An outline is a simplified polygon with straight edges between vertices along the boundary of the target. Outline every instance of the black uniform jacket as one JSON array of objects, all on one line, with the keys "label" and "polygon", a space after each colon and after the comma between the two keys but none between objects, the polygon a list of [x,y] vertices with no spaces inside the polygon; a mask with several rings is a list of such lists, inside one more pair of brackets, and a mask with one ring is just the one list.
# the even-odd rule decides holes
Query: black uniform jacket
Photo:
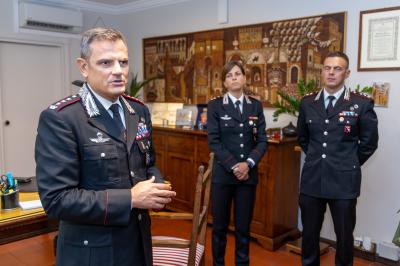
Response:
[{"label": "black uniform jacket", "polygon": [[120,97],[125,114],[126,128],[126,136],[119,134],[112,118],[89,90],[84,85],[79,94],[68,97],[52,105],[40,115],[35,152],[37,167],[36,172],[40,196],[44,208],[49,217],[60,219],[57,255],[57,265],[152,265],[151,248],[150,220],[147,210],[131,209],[131,187],[153,175],[160,177],[158,169],[154,166],[155,160],[151,137],[152,128],[149,112],[146,106],[137,99],[125,95]]},{"label": "black uniform jacket", "polygon": [[347,87],[334,105],[334,111],[331,115],[327,116],[324,103],[323,90],[304,97],[301,101],[298,122],[298,141],[306,155],[305,162],[303,166],[301,180],[301,193],[316,197],[334,199],[352,199],[358,197],[360,193],[361,175],[361,166],[376,150],[378,142],[377,116],[373,109],[374,105],[373,100],[364,95],[352,92]]},{"label": "black uniform jacket", "polygon": [[236,163],[246,161],[247,158],[251,158],[257,165],[266,151],[267,147],[267,140],[265,130],[266,125],[261,102],[255,99],[245,95],[243,103],[243,113],[241,117],[226,93],[224,96],[211,100],[208,104],[208,108],[207,112],[208,116],[207,121],[208,141],[210,149],[215,153],[216,163],[214,166],[212,181],[215,183],[234,184],[244,183],[247,184],[257,184],[258,180],[258,174],[257,167],[253,167],[249,172],[249,179],[246,181],[239,181],[232,172],[232,168]]}]

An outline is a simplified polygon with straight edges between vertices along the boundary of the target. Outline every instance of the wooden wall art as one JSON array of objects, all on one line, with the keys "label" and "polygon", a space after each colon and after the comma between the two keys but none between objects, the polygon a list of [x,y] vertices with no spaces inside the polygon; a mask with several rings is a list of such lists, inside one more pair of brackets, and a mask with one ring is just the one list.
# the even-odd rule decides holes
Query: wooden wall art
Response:
[{"label": "wooden wall art", "polygon": [[346,12],[330,14],[243,26],[167,36],[149,38],[143,39],[144,78],[159,77],[145,86],[144,95],[146,102],[177,102],[187,104],[205,104],[212,98],[223,94],[221,75],[223,65],[230,60],[239,60],[243,62],[246,68],[246,74],[247,80],[246,93],[255,95],[262,101],[265,107],[271,107],[273,103],[279,100],[277,90],[282,90],[292,95],[296,95],[298,80],[303,79],[307,81],[312,79],[316,80],[319,86],[323,58],[329,51],[343,51],[345,46]]}]

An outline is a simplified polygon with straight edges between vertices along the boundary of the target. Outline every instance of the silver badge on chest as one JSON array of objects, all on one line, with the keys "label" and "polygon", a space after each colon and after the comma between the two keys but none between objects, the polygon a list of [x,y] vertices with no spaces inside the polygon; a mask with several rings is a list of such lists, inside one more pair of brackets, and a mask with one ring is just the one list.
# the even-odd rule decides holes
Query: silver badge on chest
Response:
[{"label": "silver badge on chest", "polygon": [[110,140],[110,138],[103,138],[103,134],[100,132],[97,133],[97,138],[90,138],[90,142],[91,141],[95,143],[102,143],[106,142]]}]

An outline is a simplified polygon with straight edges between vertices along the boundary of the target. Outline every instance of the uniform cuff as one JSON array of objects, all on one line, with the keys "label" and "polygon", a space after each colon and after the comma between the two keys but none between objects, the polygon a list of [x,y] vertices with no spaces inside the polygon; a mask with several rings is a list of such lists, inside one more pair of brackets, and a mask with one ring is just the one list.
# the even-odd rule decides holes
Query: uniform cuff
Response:
[{"label": "uniform cuff", "polygon": [[255,165],[255,163],[253,159],[249,158],[248,157],[246,161],[250,169],[254,167]]}]

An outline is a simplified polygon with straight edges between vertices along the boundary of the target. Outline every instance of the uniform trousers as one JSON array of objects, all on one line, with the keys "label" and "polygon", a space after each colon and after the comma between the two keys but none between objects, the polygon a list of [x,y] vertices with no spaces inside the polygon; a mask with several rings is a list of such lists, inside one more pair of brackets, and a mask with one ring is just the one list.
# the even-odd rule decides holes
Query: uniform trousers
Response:
[{"label": "uniform trousers", "polygon": [[353,233],[356,222],[356,209],[357,199],[331,199],[319,198],[300,194],[299,201],[301,212],[301,216],[303,228],[302,237],[302,266],[320,266],[320,251],[319,247],[320,233],[326,209],[326,205],[328,204],[331,212],[336,236],[336,247],[335,266],[348,266],[353,265],[353,245],[354,241],[353,237]]},{"label": "uniform trousers", "polygon": [[256,185],[236,184],[230,184],[212,183],[212,212],[213,216],[212,233],[212,243],[213,265],[225,265],[224,259],[225,255],[227,238],[227,232],[230,220],[231,206],[233,200],[234,208],[235,242],[235,265],[249,265],[249,252],[250,230],[250,224],[252,219],[256,189]]}]

